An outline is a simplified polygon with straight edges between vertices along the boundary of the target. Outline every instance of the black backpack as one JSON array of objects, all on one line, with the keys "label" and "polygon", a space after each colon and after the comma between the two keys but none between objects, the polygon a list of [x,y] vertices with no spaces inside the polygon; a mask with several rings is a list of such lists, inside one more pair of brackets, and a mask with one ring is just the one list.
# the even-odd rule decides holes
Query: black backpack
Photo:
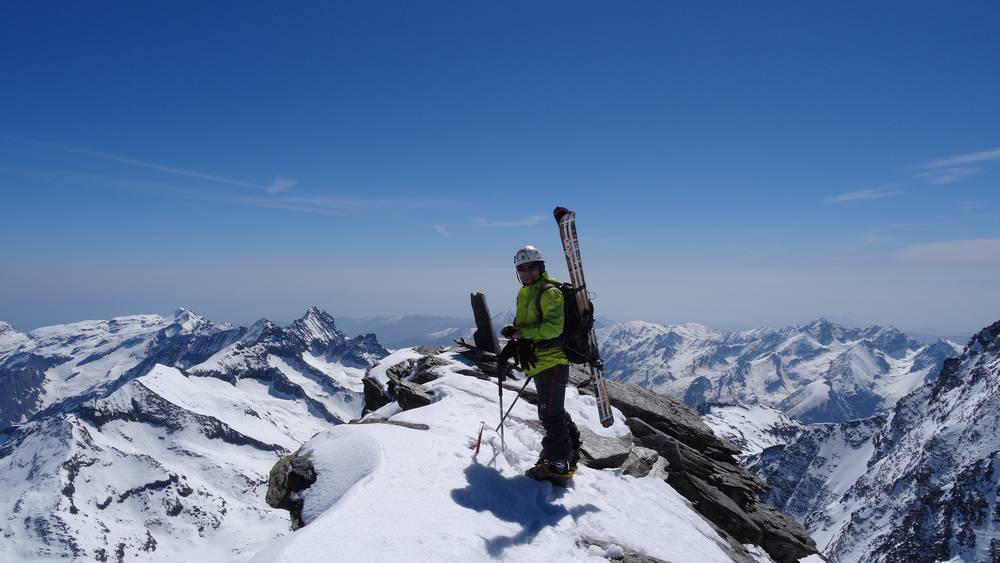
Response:
[{"label": "black backpack", "polygon": [[561,346],[569,361],[574,364],[591,364],[599,362],[596,347],[592,346],[590,336],[594,322],[594,310],[592,302],[585,298],[584,311],[578,304],[577,295],[580,291],[584,291],[585,287],[575,288],[569,283],[559,283],[547,282],[535,301],[540,323],[542,319],[541,295],[550,288],[557,288],[562,292],[564,303],[564,326],[563,333],[560,337],[535,343],[536,348],[541,349]]}]

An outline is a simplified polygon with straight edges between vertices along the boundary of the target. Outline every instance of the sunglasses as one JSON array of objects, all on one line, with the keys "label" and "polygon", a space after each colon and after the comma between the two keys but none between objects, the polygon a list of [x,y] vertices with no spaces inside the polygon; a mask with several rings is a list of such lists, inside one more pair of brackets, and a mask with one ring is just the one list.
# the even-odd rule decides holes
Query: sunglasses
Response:
[{"label": "sunglasses", "polygon": [[538,268],[537,264],[530,263],[528,264],[524,264],[516,266],[516,270],[519,272],[525,272],[533,270]]}]

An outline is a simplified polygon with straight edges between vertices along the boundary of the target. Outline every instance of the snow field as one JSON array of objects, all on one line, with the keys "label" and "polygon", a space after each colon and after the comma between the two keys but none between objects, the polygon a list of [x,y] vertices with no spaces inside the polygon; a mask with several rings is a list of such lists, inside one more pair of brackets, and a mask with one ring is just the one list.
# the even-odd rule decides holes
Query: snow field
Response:
[{"label": "snow field", "polygon": [[[493,432],[499,416],[497,384],[449,372],[426,386],[436,395],[434,404],[388,416],[391,421],[429,425],[428,431],[387,424],[342,425],[316,436],[307,445],[318,474],[317,484],[303,493],[306,527],[261,550],[253,560],[259,563],[329,561],[332,553],[338,560],[421,561],[605,561],[605,550],[577,545],[581,538],[593,538],[670,561],[729,562],[715,531],[691,509],[690,504],[658,477],[635,479],[616,470],[597,471],[582,466],[567,489],[529,479],[521,474],[536,461],[542,435],[528,423],[536,418],[534,406],[519,400],[505,426],[506,451],[501,451],[499,434]],[[576,423],[596,433],[620,437],[629,432],[620,413],[616,411],[616,424],[607,430],[598,424],[594,400],[568,388],[566,404]],[[479,456],[471,450],[482,419],[487,425]],[[504,391],[504,406],[510,406],[517,393]]]}]

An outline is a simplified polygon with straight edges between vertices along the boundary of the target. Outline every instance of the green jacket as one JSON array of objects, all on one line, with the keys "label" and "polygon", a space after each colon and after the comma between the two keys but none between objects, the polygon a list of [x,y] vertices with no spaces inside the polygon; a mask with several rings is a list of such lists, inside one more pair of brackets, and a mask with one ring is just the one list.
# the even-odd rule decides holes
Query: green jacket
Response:
[{"label": "green jacket", "polygon": [[[551,286],[542,293],[541,302],[542,318],[538,317],[538,296],[546,284],[558,285],[558,281],[543,272],[539,280],[519,290],[516,301],[516,311],[514,325],[521,330],[523,339],[539,342],[561,336],[564,328],[564,299],[560,289]],[[557,365],[570,365],[561,345],[536,350],[537,364],[532,368],[525,370],[525,374],[529,377]]]}]

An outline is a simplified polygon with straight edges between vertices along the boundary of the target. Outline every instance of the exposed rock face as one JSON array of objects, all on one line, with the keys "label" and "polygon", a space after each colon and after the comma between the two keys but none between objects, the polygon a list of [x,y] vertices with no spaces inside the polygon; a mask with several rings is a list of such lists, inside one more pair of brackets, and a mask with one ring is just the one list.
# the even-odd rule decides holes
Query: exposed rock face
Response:
[{"label": "exposed rock face", "polygon": [[365,415],[382,407],[392,402],[392,400],[383,390],[373,378],[366,376],[362,379],[364,398],[364,408],[362,414]]},{"label": "exposed rock face", "polygon": [[750,543],[763,546],[772,558],[780,562],[790,562],[817,552],[815,543],[798,523],[762,503],[760,499],[767,491],[767,484],[738,465],[734,456],[741,452],[737,447],[715,436],[694,411],[674,399],[636,386],[610,383],[609,388],[613,405],[629,417],[627,422],[638,444],[656,452],[668,461],[667,482],[694,504],[695,509],[710,521],[742,544]]},{"label": "exposed rock face", "polygon": [[741,452],[738,447],[717,437],[701,419],[695,411],[673,398],[633,385],[607,382],[612,405],[622,411],[626,417],[639,419],[656,429],[710,456],[715,456],[725,460]]},{"label": "exposed rock face", "polygon": [[421,385],[407,381],[401,381],[395,384],[393,391],[397,398],[397,402],[404,411],[429,405],[434,401],[431,394],[424,389]]},{"label": "exposed rock face", "polygon": [[267,493],[265,499],[268,505],[274,508],[289,510],[292,522],[292,529],[296,530],[304,526],[301,513],[303,502],[298,493],[312,485],[316,480],[316,474],[307,456],[303,456],[296,452],[279,460],[269,473]]},{"label": "exposed rock face", "polygon": [[596,435],[585,428],[580,428],[581,436],[581,464],[596,469],[614,468],[621,467],[629,457],[632,449],[631,444],[618,439]]},{"label": "exposed rock face", "polygon": [[810,427],[799,438],[786,445],[769,448],[751,460],[751,467],[774,485],[768,500],[803,522],[831,558],[846,561],[1000,561],[1000,542],[994,535],[1000,516],[1000,434],[1000,321],[982,330],[970,340],[961,356],[946,360],[938,376],[900,400],[890,415],[848,422]]}]

